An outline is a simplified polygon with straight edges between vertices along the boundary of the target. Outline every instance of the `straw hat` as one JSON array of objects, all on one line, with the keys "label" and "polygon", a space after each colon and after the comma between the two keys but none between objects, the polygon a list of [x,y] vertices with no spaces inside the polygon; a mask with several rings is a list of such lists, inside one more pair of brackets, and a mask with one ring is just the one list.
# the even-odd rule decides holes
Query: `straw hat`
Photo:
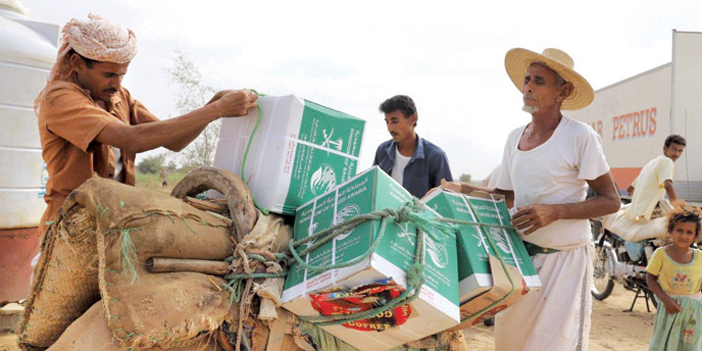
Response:
[{"label": "straw hat", "polygon": [[594,99],[594,90],[585,78],[573,70],[574,64],[573,59],[567,54],[561,50],[550,48],[544,50],[542,54],[520,48],[516,48],[508,51],[505,57],[505,67],[509,76],[517,88],[521,91],[527,69],[532,63],[539,62],[544,64],[561,76],[564,80],[573,84],[574,89],[570,96],[563,101],[561,107],[562,110],[576,110],[581,109],[589,105]]}]

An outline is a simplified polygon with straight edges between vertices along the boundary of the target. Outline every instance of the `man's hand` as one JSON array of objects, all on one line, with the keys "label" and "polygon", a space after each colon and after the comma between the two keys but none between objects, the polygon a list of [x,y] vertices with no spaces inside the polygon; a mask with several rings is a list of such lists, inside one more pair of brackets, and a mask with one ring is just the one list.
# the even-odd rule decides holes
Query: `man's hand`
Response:
[{"label": "man's hand", "polygon": [[453,191],[459,193],[461,192],[461,184],[460,184],[456,182],[449,182],[442,178],[440,188],[447,190]]},{"label": "man's hand", "polygon": [[427,192],[422,198],[424,198],[428,196],[435,191],[439,190],[440,189],[453,191],[459,193],[460,193],[461,185],[458,183],[453,182],[449,182],[442,178],[441,181],[441,185],[437,187],[429,189]]},{"label": "man's hand", "polygon": [[667,313],[669,314],[673,314],[677,313],[681,311],[681,306],[675,301],[669,297],[667,298],[662,300],[664,304]]},{"label": "man's hand", "polygon": [[220,115],[223,117],[236,117],[245,116],[250,109],[256,108],[256,100],[259,96],[248,89],[241,90],[228,90],[217,92],[207,104],[216,104],[220,111]]},{"label": "man's hand", "polygon": [[671,205],[675,208],[673,209],[681,209],[686,207],[687,205],[686,201],[682,199],[678,198],[670,200],[669,200]]},{"label": "man's hand", "polygon": [[525,235],[528,235],[541,228],[542,228],[559,219],[559,216],[555,206],[552,205],[537,204],[519,208],[512,218],[512,224]]}]

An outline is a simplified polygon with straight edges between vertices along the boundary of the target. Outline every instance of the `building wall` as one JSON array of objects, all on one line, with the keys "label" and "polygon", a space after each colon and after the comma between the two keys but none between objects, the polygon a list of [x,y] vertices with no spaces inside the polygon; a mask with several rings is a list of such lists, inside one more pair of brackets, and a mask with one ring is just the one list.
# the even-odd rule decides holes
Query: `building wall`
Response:
[{"label": "building wall", "polygon": [[671,64],[669,63],[596,91],[596,97],[592,104],[583,110],[568,112],[569,116],[589,124],[600,134],[606,156],[619,189],[626,189],[638,174],[642,166],[651,159],[661,154],[664,141],[670,132],[670,100]]},{"label": "building wall", "polygon": [[698,201],[702,201],[702,33],[696,32],[673,32],[673,47],[672,96],[673,109],[670,123],[673,132],[686,138],[687,146],[683,155],[676,163],[676,172],[674,181],[677,193],[681,197]]},{"label": "building wall", "polygon": [[626,189],[638,174],[642,166],[651,159],[661,154],[665,138],[671,134],[679,134],[687,139],[687,146],[683,155],[676,163],[676,170],[674,182],[678,196],[689,201],[702,202],[702,97],[702,32],[683,32],[673,31],[673,61],[630,78],[598,90],[594,102],[584,110],[568,112],[567,115],[591,125],[602,137],[603,147],[617,185],[621,189]]}]

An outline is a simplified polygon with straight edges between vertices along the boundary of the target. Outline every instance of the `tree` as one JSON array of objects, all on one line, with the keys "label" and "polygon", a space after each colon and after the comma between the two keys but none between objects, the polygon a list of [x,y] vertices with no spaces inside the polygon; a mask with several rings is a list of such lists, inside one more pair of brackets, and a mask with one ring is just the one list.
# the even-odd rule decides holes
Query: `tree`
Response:
[{"label": "tree", "polygon": [[459,181],[465,183],[470,183],[471,181],[471,175],[469,174],[463,174],[459,177]]},{"label": "tree", "polygon": [[[169,77],[169,81],[176,85],[176,106],[179,114],[184,114],[201,107],[207,103],[215,91],[213,88],[202,83],[202,77],[199,70],[188,56],[180,50],[176,50],[172,68],[168,69]],[[214,160],[214,155],[222,121],[218,120],[209,124],[197,138],[181,152],[181,161],[184,167],[191,168],[206,166],[211,166]]]},{"label": "tree", "polygon": [[137,166],[138,172],[145,174],[150,173],[155,174],[160,172],[161,168],[164,163],[166,155],[164,154],[160,154],[158,155],[148,156],[142,159],[142,160]]}]

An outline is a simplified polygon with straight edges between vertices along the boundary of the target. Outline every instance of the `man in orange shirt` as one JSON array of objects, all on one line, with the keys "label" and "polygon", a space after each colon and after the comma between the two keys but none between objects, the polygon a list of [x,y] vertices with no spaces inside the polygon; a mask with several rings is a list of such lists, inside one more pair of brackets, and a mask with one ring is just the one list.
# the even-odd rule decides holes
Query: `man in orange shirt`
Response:
[{"label": "man in orange shirt", "polygon": [[98,16],[91,14],[88,21],[72,20],[64,26],[62,42],[56,62],[50,74],[46,85],[35,101],[43,155],[49,175],[45,198],[48,205],[40,224],[40,232],[44,233],[47,225],[53,221],[57,211],[70,192],[94,175],[112,179],[131,185],[135,184],[134,163],[137,153],[161,147],[176,151],[180,151],[196,138],[209,123],[223,117],[245,116],[249,109],[255,108],[257,95],[248,90],[218,92],[205,106],[178,117],[161,121],[130,95],[129,91],[121,86],[121,82],[137,51],[136,38],[133,32]]}]

